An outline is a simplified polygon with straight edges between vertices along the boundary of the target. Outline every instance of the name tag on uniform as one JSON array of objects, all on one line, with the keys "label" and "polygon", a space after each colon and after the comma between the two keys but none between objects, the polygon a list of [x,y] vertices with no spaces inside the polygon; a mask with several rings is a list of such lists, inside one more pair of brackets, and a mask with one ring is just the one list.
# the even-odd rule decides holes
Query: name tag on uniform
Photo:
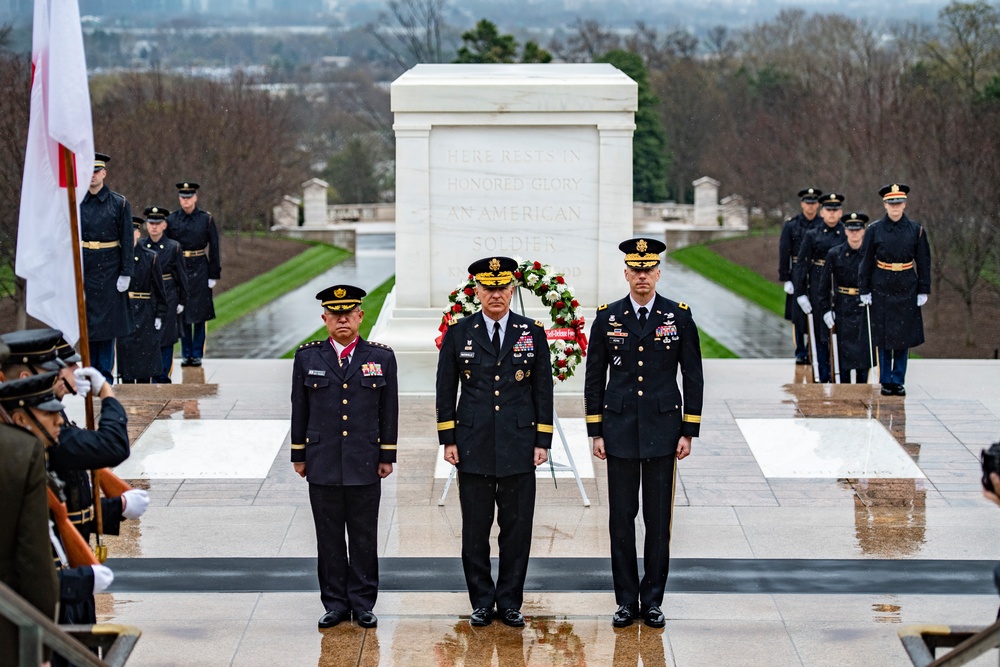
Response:
[{"label": "name tag on uniform", "polygon": [[369,362],[362,365],[361,369],[364,377],[380,376],[383,375],[380,363]]},{"label": "name tag on uniform", "polygon": [[459,354],[460,358],[466,358],[470,359],[475,358],[475,354],[474,351],[461,351]]},{"label": "name tag on uniform", "polygon": [[322,377],[326,375],[326,371],[324,370],[314,370],[312,369],[308,371],[308,375],[311,376],[320,376]]}]

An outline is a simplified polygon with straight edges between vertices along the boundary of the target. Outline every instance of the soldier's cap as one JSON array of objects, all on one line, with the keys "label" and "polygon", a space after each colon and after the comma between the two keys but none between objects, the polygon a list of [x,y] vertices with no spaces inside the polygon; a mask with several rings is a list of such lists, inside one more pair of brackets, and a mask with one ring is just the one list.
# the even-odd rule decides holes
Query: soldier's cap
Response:
[{"label": "soldier's cap", "polygon": [[350,285],[343,284],[329,287],[316,294],[316,298],[321,301],[324,308],[329,311],[337,313],[341,313],[350,311],[360,306],[363,298],[367,295],[366,291],[358,287]]},{"label": "soldier's cap", "polygon": [[56,351],[59,358],[66,364],[76,363],[80,363],[82,359],[81,355],[61,336],[56,346]]},{"label": "soldier's cap", "polygon": [[882,187],[879,191],[879,195],[883,198],[883,201],[888,203],[897,202],[905,202],[907,198],[907,194],[910,190],[908,185],[897,183],[893,183]]},{"label": "soldier's cap", "polygon": [[498,256],[480,259],[470,264],[468,268],[469,274],[473,276],[476,282],[485,287],[504,287],[510,285],[514,279],[514,273],[519,265],[517,261],[508,257]]},{"label": "soldier's cap", "polygon": [[189,198],[194,195],[200,187],[199,183],[191,182],[180,182],[176,184],[180,198]]},{"label": "soldier's cap", "polygon": [[60,412],[64,406],[55,394],[54,387],[58,372],[47,372],[45,373],[0,383],[0,405],[9,410],[33,407],[48,412]]},{"label": "soldier's cap", "polygon": [[845,199],[844,195],[831,192],[821,197],[820,202],[823,208],[832,209],[840,209]]},{"label": "soldier's cap", "polygon": [[132,225],[135,230],[141,228],[141,225],[144,224],[145,220],[142,216],[132,216]]},{"label": "soldier's cap", "polygon": [[55,329],[29,329],[3,334],[0,339],[11,351],[5,365],[22,364],[36,367],[49,371],[56,371],[64,366],[57,353],[57,345],[62,337],[62,332]]},{"label": "soldier's cap", "polygon": [[101,169],[106,169],[107,163],[111,161],[111,157],[106,154],[100,153],[95,153],[94,172],[98,171]]},{"label": "soldier's cap", "polygon": [[635,269],[652,269],[660,264],[660,254],[666,250],[666,244],[656,239],[644,238],[633,238],[619,244],[619,249],[625,253],[625,265]]},{"label": "soldier's cap", "polygon": [[164,221],[169,213],[169,212],[166,208],[155,206],[149,206],[144,209],[144,215],[147,222],[156,223]]},{"label": "soldier's cap", "polygon": [[866,224],[869,220],[869,216],[861,212],[853,212],[843,218],[842,221],[846,229],[853,230],[864,229]]},{"label": "soldier's cap", "polygon": [[818,201],[823,194],[823,192],[817,188],[804,188],[798,192],[798,197],[800,197],[801,201],[808,203],[813,203]]}]

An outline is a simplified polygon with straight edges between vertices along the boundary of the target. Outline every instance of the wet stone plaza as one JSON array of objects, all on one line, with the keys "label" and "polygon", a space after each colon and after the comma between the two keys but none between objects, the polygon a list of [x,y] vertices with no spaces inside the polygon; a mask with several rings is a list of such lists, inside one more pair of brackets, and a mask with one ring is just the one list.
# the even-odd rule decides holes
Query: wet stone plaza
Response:
[{"label": "wet stone plaza", "polygon": [[[322,613],[315,573],[315,538],[306,484],[289,464],[290,360],[207,360],[202,368],[175,369],[177,384],[115,387],[128,412],[133,456],[116,470],[136,487],[149,488],[151,506],[141,520],[125,522],[122,536],[107,538],[116,579],[110,592],[97,596],[100,621],[138,626],[143,632],[129,665],[648,665],[909,665],[897,632],[907,624],[990,625],[1000,602],[992,581],[992,565],[1000,559],[1000,510],[981,496],[979,451],[1000,438],[1000,363],[987,361],[912,360],[904,397],[884,397],[871,385],[815,385],[789,360],[706,360],[704,420],[691,456],[679,464],[665,628],[612,628],[606,464],[589,456],[580,396],[557,395],[556,408],[570,451],[556,437],[553,458],[560,463],[576,462],[583,491],[570,470],[540,469],[525,605],[526,628],[472,628],[460,559],[460,516],[457,485],[445,492],[449,471],[437,444],[433,395],[402,395],[397,469],[383,484],[379,524],[381,590],[377,604],[378,628],[365,630],[350,622],[321,632],[316,624]],[[83,415],[82,401],[69,399],[71,415]],[[997,665],[996,651],[971,664]]]}]

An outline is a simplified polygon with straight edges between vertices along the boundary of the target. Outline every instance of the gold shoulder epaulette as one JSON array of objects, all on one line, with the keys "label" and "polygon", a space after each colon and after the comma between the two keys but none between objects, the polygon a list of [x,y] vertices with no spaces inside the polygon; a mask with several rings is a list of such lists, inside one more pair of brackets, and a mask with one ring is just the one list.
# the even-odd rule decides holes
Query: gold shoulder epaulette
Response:
[{"label": "gold shoulder epaulette", "polygon": [[311,341],[307,343],[300,345],[298,349],[304,349],[320,345],[326,341],[319,340]]},{"label": "gold shoulder epaulette", "polygon": [[609,304],[605,303],[606,304],[603,304],[596,309],[599,311],[603,311],[601,310],[607,309]]},{"label": "gold shoulder epaulette", "polygon": [[535,320],[534,323],[536,325],[539,327],[544,328],[544,327],[543,323],[539,320]]},{"label": "gold shoulder epaulette", "polygon": [[684,310],[689,310],[689,306],[686,303],[682,302],[678,302],[678,307]]},{"label": "gold shoulder epaulette", "polygon": [[368,341],[371,345],[384,349],[389,350],[393,349],[387,345],[378,342],[372,341]]}]

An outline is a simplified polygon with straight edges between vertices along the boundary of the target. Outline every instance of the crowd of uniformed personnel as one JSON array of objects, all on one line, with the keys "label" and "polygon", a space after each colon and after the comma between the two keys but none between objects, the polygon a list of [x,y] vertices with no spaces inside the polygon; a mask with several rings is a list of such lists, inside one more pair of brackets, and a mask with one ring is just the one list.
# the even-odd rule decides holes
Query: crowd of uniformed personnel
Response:
[{"label": "crowd of uniformed personnel", "polygon": [[207,321],[215,318],[212,290],[221,274],[218,231],[212,214],[197,207],[199,183],[177,182],[180,208],[174,211],[155,205],[144,208],[143,216],[133,216],[129,200],[105,186],[109,156],[97,152],[90,189],[80,206],[80,220],[87,319],[87,339],[93,363],[109,383],[115,381],[114,369],[120,381],[130,383],[170,383],[174,344],[181,339],[182,366],[200,366],[204,355]]},{"label": "crowd of uniformed personnel", "polygon": [[931,257],[925,229],[905,215],[909,186],[894,182],[879,189],[886,214],[866,228],[870,216],[858,211],[843,215],[844,196],[811,187],[799,191],[802,212],[784,223],[779,248],[779,277],[786,293],[785,318],[793,322],[796,364],[813,365],[815,382],[825,382],[867,382],[870,369],[878,367],[882,396],[905,396],[905,373],[909,349],[924,341],[921,309],[930,295]]}]

